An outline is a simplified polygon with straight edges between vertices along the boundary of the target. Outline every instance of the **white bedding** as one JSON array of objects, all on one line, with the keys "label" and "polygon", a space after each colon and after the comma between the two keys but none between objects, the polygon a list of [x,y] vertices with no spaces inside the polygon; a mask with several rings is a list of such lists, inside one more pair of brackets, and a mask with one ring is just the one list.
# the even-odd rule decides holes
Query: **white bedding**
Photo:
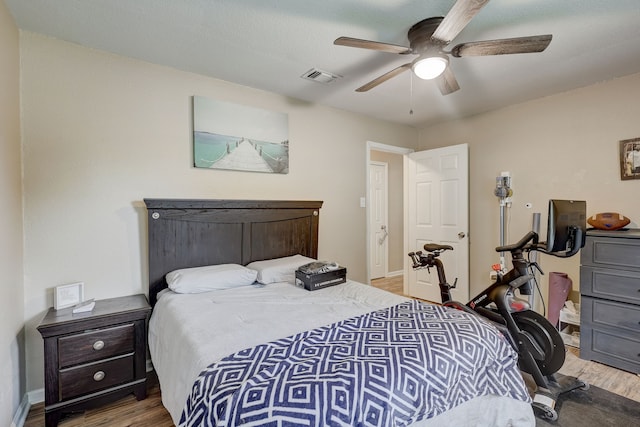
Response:
[{"label": "white bedding", "polygon": [[[194,294],[177,294],[170,291],[164,292],[154,308],[149,327],[149,346],[153,364],[160,381],[163,403],[177,424],[192,386],[201,371],[212,363],[234,352],[378,309],[392,306],[406,300],[406,298],[352,281],[341,285],[310,292],[285,282],[259,287],[252,286]],[[476,426],[535,426],[535,419],[530,404],[503,397],[487,396],[472,400],[438,417],[420,422],[419,426],[453,425]]]}]

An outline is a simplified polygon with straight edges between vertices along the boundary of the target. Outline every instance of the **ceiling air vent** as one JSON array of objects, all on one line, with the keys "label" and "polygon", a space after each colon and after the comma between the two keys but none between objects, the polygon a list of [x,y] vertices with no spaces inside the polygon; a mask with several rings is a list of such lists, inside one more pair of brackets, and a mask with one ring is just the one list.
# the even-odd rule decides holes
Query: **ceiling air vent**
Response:
[{"label": "ceiling air vent", "polygon": [[327,84],[332,82],[341,76],[337,75],[324,71],[313,68],[301,75],[303,79],[311,80],[320,83]]}]

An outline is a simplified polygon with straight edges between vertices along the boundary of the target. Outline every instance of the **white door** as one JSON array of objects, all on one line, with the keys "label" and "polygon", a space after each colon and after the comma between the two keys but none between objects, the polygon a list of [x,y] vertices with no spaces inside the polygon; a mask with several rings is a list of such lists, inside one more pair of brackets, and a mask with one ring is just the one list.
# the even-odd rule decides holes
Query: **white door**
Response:
[{"label": "white door", "polygon": [[[448,283],[453,284],[457,277],[457,287],[452,290],[452,299],[466,303],[469,298],[468,189],[468,148],[467,144],[453,146],[418,152],[405,155],[404,173],[407,198],[405,217],[405,231],[407,238],[408,252],[422,250],[425,243],[435,243],[451,245],[455,250],[442,253],[441,258],[444,265]],[[411,296],[435,302],[441,302],[436,270],[432,268],[430,272],[425,269],[414,271],[407,255],[405,290]]]},{"label": "white door", "polygon": [[370,235],[370,279],[385,277],[388,269],[388,241],[387,237],[388,231],[388,206],[387,202],[388,198],[388,164],[383,162],[379,162],[371,161],[369,169],[370,213],[369,217],[370,223],[368,228]]}]

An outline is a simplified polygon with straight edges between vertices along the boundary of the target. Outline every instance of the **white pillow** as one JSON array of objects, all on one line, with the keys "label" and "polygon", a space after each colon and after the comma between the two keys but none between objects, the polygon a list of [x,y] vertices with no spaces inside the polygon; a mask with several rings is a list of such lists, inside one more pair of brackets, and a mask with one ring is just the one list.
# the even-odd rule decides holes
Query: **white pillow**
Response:
[{"label": "white pillow", "polygon": [[220,264],[215,265],[175,270],[166,274],[165,278],[170,289],[178,293],[197,293],[209,291],[250,285],[255,282],[258,272],[238,264]]},{"label": "white pillow", "polygon": [[286,282],[295,283],[295,270],[302,265],[315,261],[315,259],[306,257],[302,255],[298,254],[292,256],[260,261],[255,261],[247,265],[247,267],[257,271],[257,281],[263,284],[267,284],[279,282]]}]

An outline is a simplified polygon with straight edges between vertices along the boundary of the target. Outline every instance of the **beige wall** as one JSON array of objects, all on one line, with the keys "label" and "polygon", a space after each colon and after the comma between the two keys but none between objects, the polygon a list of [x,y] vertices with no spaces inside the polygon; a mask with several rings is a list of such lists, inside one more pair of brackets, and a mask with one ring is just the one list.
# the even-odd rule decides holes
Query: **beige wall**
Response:
[{"label": "beige wall", "polygon": [[0,317],[0,414],[0,425],[9,426],[25,391],[24,342],[23,324],[24,316],[23,251],[22,204],[19,87],[19,33],[3,1],[0,1],[0,203],[2,210],[0,217],[0,289],[2,293],[2,313]]},{"label": "beige wall", "polygon": [[[142,198],[184,198],[281,199],[323,200],[320,227],[319,257],[335,260],[348,267],[350,279],[366,281],[365,242],[366,220],[365,209],[359,207],[360,197],[364,197],[366,145],[368,140],[414,148],[419,137],[416,130],[333,109],[325,108],[225,82],[88,49],[30,33],[21,32],[23,96],[25,223],[25,278],[28,373],[28,389],[43,387],[42,362],[42,341],[35,328],[47,308],[52,305],[52,290],[55,285],[84,280],[86,298],[101,298],[146,292],[146,213]],[[289,113],[290,174],[284,175],[196,169],[192,167],[191,126],[191,99],[195,95]]]},{"label": "beige wall", "polygon": [[387,163],[388,167],[388,228],[389,232],[388,241],[388,273],[402,273],[404,266],[404,226],[403,221],[404,217],[403,210],[403,156],[399,154],[372,150],[370,154],[370,160]]},{"label": "beige wall", "polygon": [[[17,338],[23,318],[27,329],[27,390],[42,388],[42,342],[35,327],[51,303],[54,285],[84,280],[87,297],[104,298],[146,291],[146,227],[143,197],[324,199],[320,230],[320,257],[334,259],[348,267],[351,279],[366,280],[365,244],[366,216],[358,201],[364,196],[366,140],[414,148],[419,134],[415,130],[164,67],[157,66],[23,32],[20,36],[24,167],[24,316],[21,304],[5,304],[0,338],[11,353],[1,361],[15,366],[19,361]],[[509,233],[515,239],[530,227],[532,211],[542,212],[545,221],[548,198],[587,199],[590,213],[616,209],[637,222],[640,215],[637,195],[640,181],[619,181],[617,141],[640,136],[635,105],[640,87],[640,74],[423,130],[419,133],[421,149],[463,143],[470,145],[471,265],[472,292],[486,285],[489,267],[498,258],[492,248],[498,243],[498,203],[493,191],[496,176],[507,169],[513,175],[514,197]],[[292,169],[288,176],[194,169],[191,165],[191,96],[197,95],[289,113]],[[2,71],[0,83],[13,89],[0,94],[2,149],[0,196],[9,215],[0,217],[1,247],[10,257],[2,257],[3,287],[10,301],[22,301],[22,258],[14,248],[21,246],[20,160],[17,80],[17,33],[7,13],[0,8]],[[578,259],[558,260],[543,256],[541,261],[544,271],[567,271],[577,283]],[[13,390],[9,412],[18,400],[18,367],[1,377],[1,390]],[[527,210],[524,203],[531,202],[535,208]]]},{"label": "beige wall", "polygon": [[[488,282],[488,273],[491,265],[499,260],[493,249],[499,244],[499,202],[493,193],[496,177],[503,171],[511,171],[514,194],[508,230],[509,241],[515,241],[531,228],[533,211],[542,213],[542,235],[546,237],[547,203],[551,198],[586,200],[588,216],[598,212],[614,211],[622,213],[632,219],[632,226],[637,227],[640,222],[640,180],[620,181],[618,141],[640,136],[640,123],[638,119],[638,100],[640,96],[640,73],[585,88],[544,98],[464,120],[456,121],[424,129],[420,136],[420,148],[424,149],[468,142],[470,149],[470,233],[471,292],[479,292]],[[559,259],[544,255],[538,259],[546,275],[542,277],[543,293],[546,299],[548,273],[552,271],[567,272],[574,281],[573,290],[579,290],[579,255],[569,259]],[[527,202],[534,204],[532,210],[525,207]]]}]

